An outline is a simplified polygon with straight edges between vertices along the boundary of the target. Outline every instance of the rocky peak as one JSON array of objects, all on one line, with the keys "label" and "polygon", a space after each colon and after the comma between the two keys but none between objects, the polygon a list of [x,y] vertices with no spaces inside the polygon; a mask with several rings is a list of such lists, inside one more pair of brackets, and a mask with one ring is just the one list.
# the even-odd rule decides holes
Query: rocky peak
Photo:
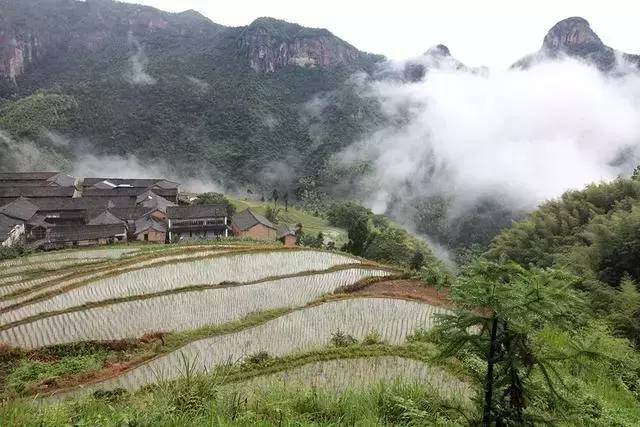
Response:
[{"label": "rocky peak", "polygon": [[545,36],[542,47],[539,51],[526,56],[515,63],[512,67],[519,68],[527,68],[536,63],[547,60],[567,56],[575,58],[595,66],[604,72],[611,72],[616,70],[620,64],[620,58],[633,67],[640,67],[640,56],[622,53],[604,44],[597,34],[592,30],[588,21],[580,17],[572,17],[563,20],[554,25]]},{"label": "rocky peak", "polygon": [[445,45],[441,44],[439,44],[430,48],[426,51],[424,55],[436,56],[445,57],[450,57],[451,55],[449,48]]},{"label": "rocky peak", "polygon": [[312,29],[272,18],[258,18],[245,29],[240,41],[240,46],[248,58],[251,68],[257,72],[271,73],[288,66],[295,66],[311,68],[322,67],[349,66],[354,64],[361,57],[361,53],[356,48],[341,40],[325,29]]},{"label": "rocky peak", "polygon": [[595,50],[605,47],[603,43],[596,33],[591,28],[589,23],[586,19],[579,17],[572,17],[563,20],[554,25],[549,31],[545,37],[543,43],[543,49],[548,51],[555,52],[557,51],[570,52],[578,51],[586,49]]}]

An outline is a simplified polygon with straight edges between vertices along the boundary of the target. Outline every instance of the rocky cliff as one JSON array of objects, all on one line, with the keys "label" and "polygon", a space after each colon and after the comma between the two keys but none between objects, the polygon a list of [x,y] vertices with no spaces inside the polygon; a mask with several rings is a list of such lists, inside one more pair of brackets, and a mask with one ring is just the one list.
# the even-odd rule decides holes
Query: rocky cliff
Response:
[{"label": "rocky cliff", "polygon": [[37,33],[27,30],[19,31],[9,25],[4,25],[0,20],[0,77],[4,77],[14,84],[16,83],[16,79],[24,73],[25,69],[37,61],[46,51],[44,44]]},{"label": "rocky cliff", "polygon": [[240,42],[240,47],[248,58],[250,67],[256,72],[271,73],[287,66],[293,66],[313,68],[319,67],[352,66],[361,58],[361,53],[354,47],[336,37],[327,30],[317,29],[309,29],[270,18],[259,18],[246,28]]},{"label": "rocky cliff", "polygon": [[580,59],[593,64],[604,71],[611,71],[623,60],[635,66],[640,66],[640,56],[620,52],[604,44],[600,38],[593,30],[586,19],[579,17],[570,17],[557,23],[549,30],[544,39],[541,49],[537,52],[527,56],[517,62],[513,66],[525,68],[536,62],[549,58],[557,58],[566,56]]}]

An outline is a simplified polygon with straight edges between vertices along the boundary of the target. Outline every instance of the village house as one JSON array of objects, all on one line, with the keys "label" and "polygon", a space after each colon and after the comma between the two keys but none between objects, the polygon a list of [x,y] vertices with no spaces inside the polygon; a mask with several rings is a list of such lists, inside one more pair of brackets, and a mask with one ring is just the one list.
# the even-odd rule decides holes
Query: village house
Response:
[{"label": "village house", "polygon": [[276,240],[277,234],[277,226],[263,216],[250,209],[246,209],[233,215],[231,228],[235,236],[266,240]]},{"label": "village house", "polygon": [[141,206],[147,208],[152,208],[157,209],[163,212],[169,207],[177,206],[176,204],[158,195],[154,191],[148,190],[143,193],[137,196],[136,201],[136,206]]},{"label": "village house", "polygon": [[136,240],[141,241],[159,243],[165,243],[167,238],[167,227],[163,221],[160,221],[151,216],[145,216],[135,221],[134,234]]},{"label": "village house", "polygon": [[75,196],[76,191],[74,187],[37,186],[22,186],[8,187],[4,186],[0,188],[0,206],[5,205],[19,198],[40,199],[56,199],[61,200],[66,199],[70,199]]},{"label": "village house", "polygon": [[65,246],[82,246],[99,245],[127,241],[127,231],[124,224],[110,224],[106,225],[90,225],[56,226],[48,230],[43,247],[50,248]]},{"label": "village house", "polygon": [[[140,232],[137,227],[145,223],[136,223],[142,219],[151,219],[164,226],[166,234],[166,222],[167,220],[166,213],[157,208],[140,206],[135,206],[133,207],[125,207],[109,208],[108,211],[116,217],[125,222],[127,226],[129,240],[144,240],[144,236]],[[162,242],[166,241],[163,237]],[[161,237],[156,236],[158,240]],[[158,241],[154,239],[153,241]]]},{"label": "village house", "polygon": [[229,228],[227,225],[227,210],[225,206],[221,204],[214,205],[176,206],[167,208],[167,224],[170,242],[193,239],[204,239],[219,236],[223,236],[227,237],[229,234]]},{"label": "village house", "polygon": [[297,234],[297,230],[289,225],[285,224],[280,224],[277,228],[277,239],[282,242],[284,246],[289,247],[296,246],[298,237]]},{"label": "village house", "polygon": [[74,177],[63,173],[55,172],[11,172],[9,173],[0,173],[0,187],[19,187],[26,186],[55,187],[74,187],[76,180]]},{"label": "village house", "polygon": [[25,233],[25,225],[23,221],[14,219],[4,215],[0,213],[0,246],[11,246],[21,241]]},{"label": "village house", "polygon": [[3,246],[11,246],[26,238],[27,228],[27,223],[36,215],[37,207],[27,199],[21,197],[5,205],[0,207],[0,241]]},{"label": "village house", "polygon": [[162,179],[133,179],[111,178],[84,178],[82,185],[82,195],[89,197],[128,197],[136,199],[148,191],[150,191],[172,203],[177,203],[179,190],[179,184],[174,182]]}]

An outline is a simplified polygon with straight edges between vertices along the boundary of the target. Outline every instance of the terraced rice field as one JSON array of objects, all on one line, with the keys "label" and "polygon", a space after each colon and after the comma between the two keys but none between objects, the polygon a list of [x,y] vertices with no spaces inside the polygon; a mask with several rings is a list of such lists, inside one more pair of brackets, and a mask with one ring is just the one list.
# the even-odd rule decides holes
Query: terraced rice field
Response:
[{"label": "terraced rice field", "polygon": [[224,282],[247,282],[269,277],[300,273],[305,271],[322,270],[354,261],[350,258],[336,254],[311,251],[271,251],[269,252],[228,254],[213,258],[190,262],[174,263],[131,271],[103,279],[90,282],[82,286],[37,302],[16,309],[3,314],[3,324],[18,321],[42,313],[57,311],[83,305],[87,303],[159,292],[189,286],[207,284],[216,284]]},{"label": "terraced rice field", "polygon": [[[78,285],[94,282],[101,278],[111,277],[120,273],[147,268],[155,265],[184,260],[196,257],[205,257],[230,252],[230,250],[208,250],[172,255],[166,255],[160,252],[151,258],[145,258],[138,261],[127,259],[123,265],[99,266],[94,270],[81,271],[67,271],[60,275],[44,275],[38,279],[10,286],[12,290],[0,295],[0,308],[14,305],[33,300]],[[20,292],[12,297],[10,293]]]},{"label": "terraced rice field", "polygon": [[316,306],[298,310],[258,326],[235,333],[218,336],[193,342],[176,351],[153,360],[113,379],[96,384],[86,390],[123,388],[133,390],[157,381],[174,379],[182,375],[185,360],[192,364],[195,372],[204,372],[222,363],[240,361],[248,355],[261,351],[265,351],[274,356],[306,351],[325,346],[329,343],[332,334],[338,329],[360,339],[373,330],[379,331],[385,343],[394,344],[403,344],[406,340],[406,336],[417,328],[428,328],[433,324],[435,314],[445,310],[417,302],[396,299],[376,298],[356,298],[329,302]]},{"label": "terraced rice field", "polygon": [[[360,340],[373,330],[378,331],[383,341],[390,345],[405,345],[407,335],[419,328],[430,329],[437,314],[447,310],[420,302],[388,297],[360,297],[325,301],[324,297],[339,288],[369,278],[395,274],[392,269],[371,265],[341,253],[306,250],[287,250],[260,247],[212,246],[97,249],[49,253],[0,263],[0,342],[29,350],[47,346],[85,341],[110,341],[134,338],[160,331],[190,337],[193,330],[200,330],[197,341],[174,341],[174,346],[154,351],[155,357],[116,376],[58,394],[62,396],[100,389],[122,388],[133,390],[159,381],[181,377],[185,361],[189,361],[197,372],[205,372],[230,361],[241,361],[248,355],[263,351],[274,357],[319,350],[329,345],[332,333],[340,330]],[[440,370],[410,359],[380,356],[371,359],[367,358],[318,362],[245,382],[242,387],[260,388],[264,385],[284,382],[299,386],[319,386],[339,389],[348,386],[365,386],[382,381],[420,381],[450,387],[453,393],[464,393],[466,385]],[[211,336],[210,328],[241,320],[252,314],[277,309],[286,313],[256,326],[241,326],[233,333]]]},{"label": "terraced rice field", "polygon": [[0,264],[0,269],[11,267],[50,263],[48,262],[90,259],[116,259],[128,254],[136,253],[139,248],[113,248],[111,249],[91,249],[67,251],[53,252],[31,255],[27,257],[1,261]]},{"label": "terraced rice field", "polygon": [[380,356],[363,358],[330,360],[311,363],[285,371],[258,377],[233,385],[234,389],[240,388],[247,393],[253,393],[276,386],[289,389],[298,389],[302,390],[316,388],[333,391],[355,390],[364,388],[381,383],[391,383],[398,382],[408,384],[416,383],[429,384],[438,390],[441,396],[448,399],[460,397],[469,402],[473,393],[468,383],[462,381],[440,368],[431,366],[420,361],[396,356]]},{"label": "terraced rice field", "polygon": [[112,340],[140,336],[151,331],[182,331],[237,320],[252,312],[285,307],[301,306],[341,286],[353,283],[364,278],[388,274],[385,270],[354,268],[332,272],[293,277],[246,285],[169,294],[147,299],[124,302],[47,317],[14,327],[0,332],[0,340],[20,347],[31,348],[85,340]]}]

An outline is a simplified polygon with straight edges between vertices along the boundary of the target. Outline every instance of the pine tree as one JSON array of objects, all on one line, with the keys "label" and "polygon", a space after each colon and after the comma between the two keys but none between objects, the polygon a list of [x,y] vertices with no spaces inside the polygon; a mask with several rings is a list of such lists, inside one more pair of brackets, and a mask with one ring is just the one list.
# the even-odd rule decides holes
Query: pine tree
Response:
[{"label": "pine tree", "polygon": [[449,357],[469,351],[486,360],[486,373],[483,383],[484,390],[482,424],[486,426],[493,425],[525,424],[524,412],[528,399],[526,387],[528,377],[536,370],[541,372],[551,390],[555,390],[553,375],[557,358],[547,359],[535,350],[532,341],[538,331],[547,324],[570,327],[572,318],[581,301],[575,293],[569,288],[574,278],[560,271],[536,269],[527,270],[516,264],[503,264],[477,259],[470,264],[450,290],[450,297],[457,310],[452,314],[442,316],[435,332],[445,344],[441,357]]}]

